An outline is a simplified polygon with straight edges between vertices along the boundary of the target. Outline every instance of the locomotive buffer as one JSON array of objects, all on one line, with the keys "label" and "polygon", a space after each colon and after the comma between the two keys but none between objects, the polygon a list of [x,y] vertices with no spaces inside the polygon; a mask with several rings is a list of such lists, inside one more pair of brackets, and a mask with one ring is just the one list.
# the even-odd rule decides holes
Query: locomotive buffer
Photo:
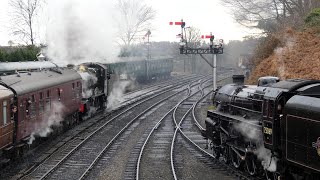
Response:
[{"label": "locomotive buffer", "polygon": [[[184,33],[186,37],[185,28],[185,23],[182,19],[181,22],[182,23],[175,23],[181,25],[181,31],[180,50],[180,54],[186,54],[184,55],[193,54],[199,54],[213,69],[213,88],[215,91],[217,87],[216,84],[216,64],[217,54],[223,54],[223,40],[221,40],[220,39],[219,44],[214,44],[214,34],[213,36],[211,32],[209,36],[205,36],[206,38],[210,38],[210,44],[209,48],[192,48],[188,47],[188,44],[187,39],[184,35]],[[209,62],[203,55],[204,54],[212,54],[212,63]]]}]

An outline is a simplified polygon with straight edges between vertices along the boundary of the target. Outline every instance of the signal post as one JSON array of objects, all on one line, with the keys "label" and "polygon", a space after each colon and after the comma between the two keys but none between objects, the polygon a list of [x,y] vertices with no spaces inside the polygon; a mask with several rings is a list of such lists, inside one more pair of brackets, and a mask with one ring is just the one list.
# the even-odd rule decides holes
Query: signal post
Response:
[{"label": "signal post", "polygon": [[[180,49],[180,54],[186,54],[184,55],[193,54],[199,54],[213,69],[213,89],[215,90],[217,89],[216,80],[216,64],[217,54],[223,54],[223,40],[221,39],[219,40],[219,44],[214,44],[214,34],[213,36],[211,32],[210,35],[205,35],[207,36],[202,35],[201,38],[205,38],[210,39],[210,43],[208,48],[192,48],[188,47],[188,46],[185,30],[185,26],[186,24],[182,19],[181,22],[174,22],[176,23],[170,22],[169,25],[180,25],[181,27],[181,32]],[[212,63],[210,63],[203,55],[206,54],[212,54]]]}]

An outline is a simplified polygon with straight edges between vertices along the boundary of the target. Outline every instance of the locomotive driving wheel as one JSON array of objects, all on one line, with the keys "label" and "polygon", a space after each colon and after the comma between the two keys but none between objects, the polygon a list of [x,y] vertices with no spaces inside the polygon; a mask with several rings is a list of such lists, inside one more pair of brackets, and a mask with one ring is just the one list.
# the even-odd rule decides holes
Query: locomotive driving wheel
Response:
[{"label": "locomotive driving wheel", "polygon": [[230,146],[226,145],[221,147],[221,152],[220,150],[221,158],[220,156],[221,160],[225,163],[228,163],[229,159],[229,147]]},{"label": "locomotive driving wheel", "polygon": [[274,172],[270,172],[266,170],[265,171],[266,179],[269,180],[278,180],[278,179],[280,176],[280,174]]},{"label": "locomotive driving wheel", "polygon": [[240,168],[242,164],[242,160],[240,156],[231,148],[230,149],[230,156],[233,166],[237,169],[239,169]]},{"label": "locomotive driving wheel", "polygon": [[215,159],[218,159],[220,156],[220,148],[218,146],[214,145],[212,141],[210,143],[210,147],[212,150],[212,154]]},{"label": "locomotive driving wheel", "polygon": [[246,169],[251,176],[255,175],[256,173],[257,167],[255,163],[255,160],[253,156],[248,156],[246,159],[245,163],[246,165]]}]

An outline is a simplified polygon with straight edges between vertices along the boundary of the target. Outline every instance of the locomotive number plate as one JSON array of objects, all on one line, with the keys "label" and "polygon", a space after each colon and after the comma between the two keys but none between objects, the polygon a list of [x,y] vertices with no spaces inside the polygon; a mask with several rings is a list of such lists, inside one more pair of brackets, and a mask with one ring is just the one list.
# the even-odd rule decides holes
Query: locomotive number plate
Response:
[{"label": "locomotive number plate", "polygon": [[272,135],[272,129],[267,127],[264,127],[264,134]]}]

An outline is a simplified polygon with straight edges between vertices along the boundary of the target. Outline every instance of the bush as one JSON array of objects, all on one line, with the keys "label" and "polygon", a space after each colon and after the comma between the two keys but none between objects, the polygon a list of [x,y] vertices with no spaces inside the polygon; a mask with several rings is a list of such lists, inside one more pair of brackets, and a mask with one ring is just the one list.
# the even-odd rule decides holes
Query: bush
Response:
[{"label": "bush", "polygon": [[320,27],[320,8],[316,8],[314,9],[309,13],[305,19],[305,22],[308,27]]},{"label": "bush", "polygon": [[40,52],[40,48],[33,46],[24,46],[22,47],[10,47],[2,48],[2,50],[0,46],[0,62],[11,62],[28,61],[32,61],[36,59],[36,55]]}]

